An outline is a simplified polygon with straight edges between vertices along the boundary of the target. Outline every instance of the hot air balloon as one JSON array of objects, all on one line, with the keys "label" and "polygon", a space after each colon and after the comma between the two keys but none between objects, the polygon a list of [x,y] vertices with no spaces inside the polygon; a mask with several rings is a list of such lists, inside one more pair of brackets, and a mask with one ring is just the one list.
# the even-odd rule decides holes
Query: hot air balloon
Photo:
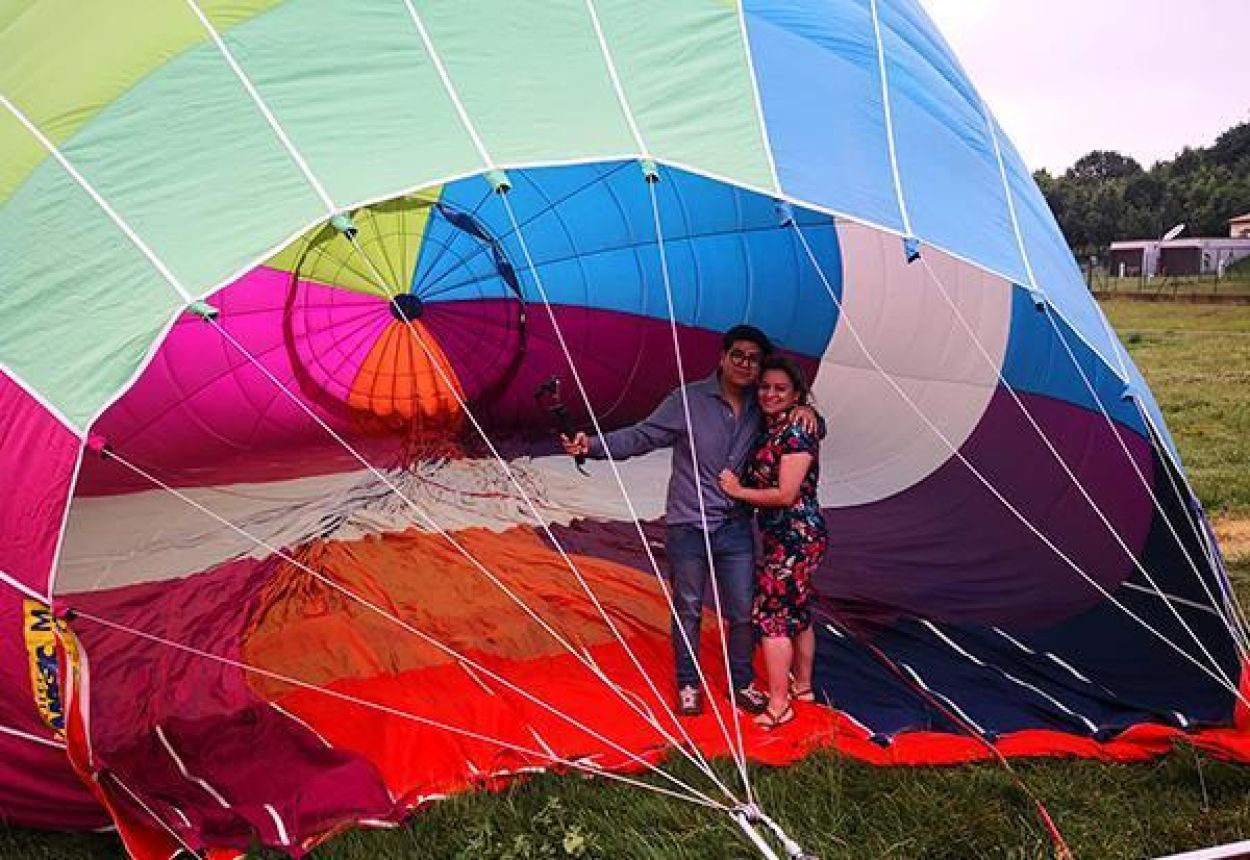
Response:
[{"label": "hot air balloon", "polygon": [[[1000,754],[1147,758],[1179,738],[1245,761],[1244,618],[1156,402],[1091,296],[1025,164],[916,0],[447,2],[391,0],[225,3],[189,1],[78,7],[36,1],[1,18],[0,215],[0,475],[0,815],[26,825],[77,829],[115,823],[134,857],[167,857],[181,849],[231,856],[257,842],[298,854],[346,827],[394,824],[433,799],[549,768],[590,772],[732,814],[763,853],[794,842],[705,765],[708,756],[786,764],[823,745],[880,765],[961,762]],[[561,429],[611,430],[643,419],[679,382],[711,373],[724,329],[742,322],[762,328],[810,374],[826,426],[821,501],[832,545],[818,579],[817,700],[775,734],[745,725],[726,704],[720,626],[709,612],[702,643],[711,712],[691,721],[674,717],[662,512],[670,462],[663,452],[576,469],[554,442]],[[709,778],[693,786],[663,769],[680,755]]]}]

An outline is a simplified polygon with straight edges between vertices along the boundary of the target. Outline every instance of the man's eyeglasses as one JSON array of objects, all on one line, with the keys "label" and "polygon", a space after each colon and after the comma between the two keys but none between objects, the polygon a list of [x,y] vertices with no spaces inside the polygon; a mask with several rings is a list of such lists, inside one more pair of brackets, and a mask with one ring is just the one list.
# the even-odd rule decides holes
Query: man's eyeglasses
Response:
[{"label": "man's eyeglasses", "polygon": [[746,352],[736,348],[730,350],[728,353],[729,360],[736,366],[742,368],[748,368],[760,365],[763,357],[761,353],[755,352]]}]

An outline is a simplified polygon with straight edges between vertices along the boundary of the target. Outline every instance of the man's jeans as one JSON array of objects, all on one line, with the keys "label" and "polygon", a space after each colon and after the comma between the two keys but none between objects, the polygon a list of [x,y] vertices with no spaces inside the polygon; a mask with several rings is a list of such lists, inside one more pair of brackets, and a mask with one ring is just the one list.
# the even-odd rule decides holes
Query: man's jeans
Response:
[{"label": "man's jeans", "polygon": [[[734,690],[744,687],[753,679],[752,659],[753,641],[751,614],[755,588],[754,563],[755,547],[750,517],[739,517],[723,523],[710,531],[712,556],[723,614],[728,622],[728,644],[731,678]],[[673,596],[680,627],[674,621],[672,633],[678,686],[700,686],[696,666],[699,650],[701,616],[710,576],[703,529],[697,526],[675,525],[666,528],[666,551],[669,565]],[[688,637],[693,656],[682,636],[682,628]]]}]

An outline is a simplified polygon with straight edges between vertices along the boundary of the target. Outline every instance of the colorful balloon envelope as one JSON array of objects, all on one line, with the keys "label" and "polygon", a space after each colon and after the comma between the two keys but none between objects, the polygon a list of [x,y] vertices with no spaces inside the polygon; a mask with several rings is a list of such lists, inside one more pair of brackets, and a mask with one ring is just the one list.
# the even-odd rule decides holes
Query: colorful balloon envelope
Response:
[{"label": "colorful balloon envelope", "polygon": [[[0,441],[0,816],[26,825],[81,829],[114,822],[135,857],[167,857],[181,847],[232,855],[257,842],[298,853],[350,825],[393,825],[435,798],[551,768],[635,780],[676,757],[730,756],[783,765],[823,746],[881,765],[963,762],[998,755],[1074,755],[1131,760],[1163,753],[1179,737],[1233,759],[1250,758],[1241,707],[1246,631],[1213,537],[1150,391],[1091,297],[1026,166],[914,0],[465,3],[286,0],[242,6],[190,1],[75,10],[38,2],[0,22],[0,147]],[[624,427],[645,418],[676,385],[714,373],[728,327],[759,326],[808,374],[823,421],[821,502],[831,546],[817,579],[816,701],[772,734],[736,721],[726,703],[720,624],[709,609],[702,633],[709,712],[679,721],[672,713],[671,599],[663,528],[668,452],[574,468],[556,435]],[[703,800],[717,785],[676,785],[661,771],[647,783]],[[709,482],[725,464],[701,463]]]}]

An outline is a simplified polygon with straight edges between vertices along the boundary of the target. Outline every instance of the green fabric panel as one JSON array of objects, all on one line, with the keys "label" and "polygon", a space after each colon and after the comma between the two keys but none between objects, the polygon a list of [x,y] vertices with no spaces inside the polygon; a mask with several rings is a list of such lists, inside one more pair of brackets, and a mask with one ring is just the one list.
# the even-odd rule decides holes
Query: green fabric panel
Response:
[{"label": "green fabric panel", "polygon": [[774,188],[764,135],[756,108],[756,94],[735,4],[705,0],[595,0],[595,7],[619,77],[642,136],[656,158],[673,161],[764,188]]},{"label": "green fabric panel", "polygon": [[416,28],[400,0],[344,3],[340,0],[297,0],[231,30],[224,39],[310,167],[339,205],[395,194],[397,190],[429,185],[451,174],[468,173],[484,167],[423,47]]},{"label": "green fabric panel", "polygon": [[[442,187],[435,187],[421,193],[372,205],[353,213],[353,221],[357,228],[359,251],[330,225],[323,225],[307,233],[287,248],[265,262],[266,266],[288,272],[299,270],[302,279],[387,298],[409,290],[432,207],[437,201]],[[372,270],[361,258],[362,253],[372,264]],[[379,275],[382,280],[381,286],[376,282]]]},{"label": "green fabric panel", "polygon": [[[93,415],[131,378],[155,338],[181,301],[133,245],[123,239],[112,222],[64,171],[49,161],[54,170],[41,170],[40,182],[26,183],[0,211],[0,348],[0,359],[82,430]],[[0,116],[0,129],[17,122],[6,113]]]},{"label": "green fabric panel", "polygon": [[491,156],[500,163],[615,156],[637,152],[618,102],[584,0],[545,0],[539,3],[518,3],[511,0],[430,0],[417,4],[436,48]]},{"label": "green fabric panel", "polygon": [[[324,207],[212,43],[186,53],[116,101],[63,147],[63,152],[176,275],[186,289],[198,297],[255,261],[261,253],[288,240],[297,229],[325,216]],[[30,179],[31,185],[44,180],[45,169],[60,172],[55,162],[45,162]]]},{"label": "green fabric panel", "polygon": [[[36,3],[5,3],[0,12],[0,88],[48,137],[59,144],[73,135],[116,99],[156,69],[209,37],[184,2],[140,0],[108,0],[102,3],[79,0],[42,0]],[[45,151],[22,127],[5,125],[0,131],[0,201],[5,200],[45,157]],[[219,6],[230,10],[230,18],[237,21],[261,13],[281,0],[206,0],[200,5],[212,15]]]}]

